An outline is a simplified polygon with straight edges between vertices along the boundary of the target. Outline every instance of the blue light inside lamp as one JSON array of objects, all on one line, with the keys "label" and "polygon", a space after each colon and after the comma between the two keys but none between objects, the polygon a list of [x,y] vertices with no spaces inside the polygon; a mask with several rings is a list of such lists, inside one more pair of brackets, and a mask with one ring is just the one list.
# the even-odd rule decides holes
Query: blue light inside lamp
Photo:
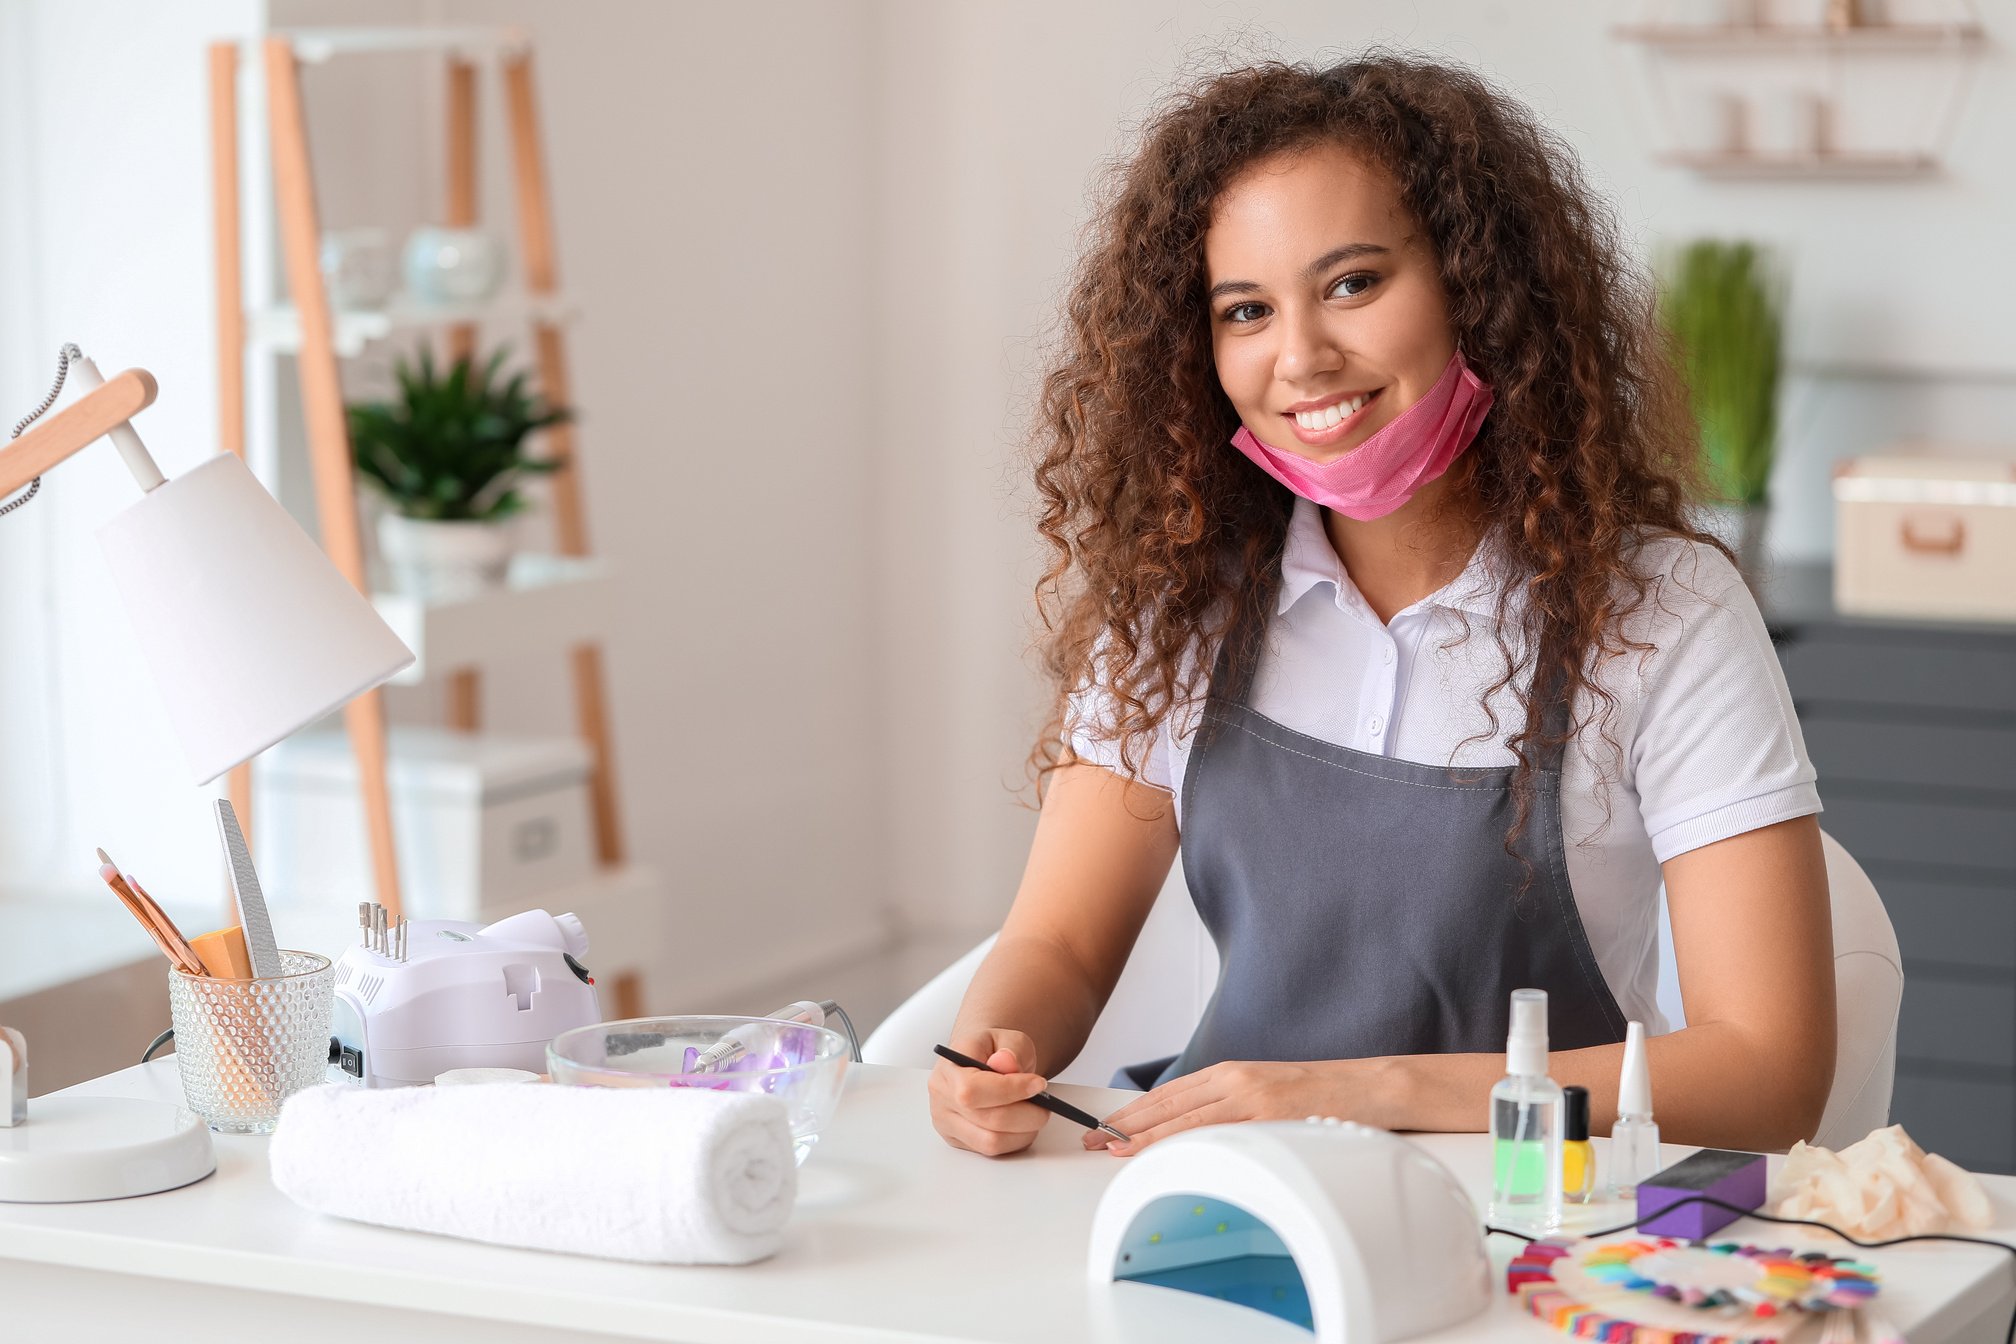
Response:
[{"label": "blue light inside lamp", "polygon": [[1305,1328],[1314,1328],[1307,1287],[1285,1243],[1259,1218],[1230,1202],[1187,1194],[1171,1194],[1146,1205],[1124,1237],[1114,1278],[1182,1290],[1231,1302],[1270,1314]]}]

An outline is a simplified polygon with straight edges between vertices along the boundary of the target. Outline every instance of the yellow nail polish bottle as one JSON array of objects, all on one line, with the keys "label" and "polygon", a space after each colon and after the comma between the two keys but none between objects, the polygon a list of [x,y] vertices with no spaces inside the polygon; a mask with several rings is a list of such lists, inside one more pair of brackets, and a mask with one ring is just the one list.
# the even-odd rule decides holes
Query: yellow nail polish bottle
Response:
[{"label": "yellow nail polish bottle", "polygon": [[1595,1187],[1595,1157],[1590,1138],[1588,1091],[1583,1086],[1563,1086],[1563,1199],[1571,1203],[1588,1203]]}]

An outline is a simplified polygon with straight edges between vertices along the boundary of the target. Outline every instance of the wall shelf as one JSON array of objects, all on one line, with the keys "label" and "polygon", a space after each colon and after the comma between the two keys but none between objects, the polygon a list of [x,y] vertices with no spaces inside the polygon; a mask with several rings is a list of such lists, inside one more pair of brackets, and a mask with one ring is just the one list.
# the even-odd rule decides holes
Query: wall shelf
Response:
[{"label": "wall shelf", "polygon": [[1841,152],[1812,154],[1702,153],[1673,153],[1657,156],[1660,163],[1691,169],[1707,177],[1729,179],[1832,178],[1845,179],[1878,179],[1913,177],[1931,172],[1937,165],[1937,158],[1927,153],[1859,153]]},{"label": "wall shelf", "polygon": [[[420,331],[491,322],[524,324],[532,322],[555,325],[571,320],[575,313],[572,303],[562,297],[507,293],[479,302],[447,304],[420,303],[399,295],[382,310],[336,310],[331,313],[332,337],[337,355],[348,358],[360,355],[368,344],[399,331]],[[299,311],[292,305],[278,305],[247,314],[247,337],[252,344],[276,353],[297,353],[303,345]]]},{"label": "wall shelf", "polygon": [[[1972,0],[1949,0],[1937,10],[1905,21],[1844,24],[1821,21],[1821,4],[1811,3],[1809,22],[1689,22],[1666,4],[1649,2],[1636,21],[1611,25],[1611,40],[1644,53],[1644,81],[1663,127],[1654,160],[1715,181],[1903,181],[1936,176],[1987,33]],[[1856,0],[1845,7],[1853,15],[1862,7]]]},{"label": "wall shelf", "polygon": [[585,557],[521,554],[513,557],[505,587],[458,600],[426,600],[396,593],[374,593],[372,600],[378,612],[416,655],[415,663],[392,679],[393,684],[417,685],[434,676],[503,659],[602,641],[609,635],[615,612],[615,583],[610,563]]},{"label": "wall shelf", "polygon": [[1914,50],[1979,45],[1985,32],[1977,23],[1947,24],[1875,24],[1838,28],[1816,25],[1722,25],[1642,24],[1613,26],[1612,33],[1618,40],[1677,50],[1781,50],[1788,47],[1813,47],[1861,50]]},{"label": "wall shelf", "polygon": [[529,48],[529,39],[523,30],[509,27],[284,27],[240,44],[247,60],[258,60],[260,42],[270,37],[289,41],[298,60],[308,64],[322,64],[338,56],[410,52],[443,54],[465,59],[486,56],[521,54]]},{"label": "wall shelf", "polygon": [[[282,403],[276,370],[293,363],[321,543],[346,579],[368,592],[365,552],[340,361],[398,330],[440,331],[448,358],[474,357],[483,324],[508,322],[531,330],[539,392],[549,404],[573,408],[561,319],[573,312],[559,288],[547,164],[541,147],[529,35],[520,28],[360,26],[277,30],[248,43],[222,39],[209,46],[221,445],[244,457],[249,410],[277,426]],[[476,227],[479,57],[501,83],[518,230],[516,280],[501,294],[478,304],[426,305],[401,296],[381,311],[337,311],[320,265],[323,239],[301,67],[343,55],[400,51],[430,56],[445,77],[447,170],[441,224]],[[459,603],[422,602],[392,594],[374,597],[378,610],[422,660],[396,680],[446,674],[448,726],[473,733],[481,727],[481,666],[492,659],[537,651],[567,655],[579,734],[591,747],[590,799],[598,861],[605,866],[623,863],[601,642],[616,617],[614,583],[590,557],[573,425],[564,421],[541,431],[546,458],[557,465],[549,484],[557,557],[518,557],[506,587]],[[343,716],[356,755],[378,899],[395,918],[401,910],[396,850],[385,773],[386,711],[375,689],[353,700]],[[242,816],[250,816],[252,773],[248,763],[231,771],[229,791]],[[240,75],[246,65],[264,73],[260,98],[240,99]],[[288,301],[281,302],[271,275],[276,243]],[[418,77],[427,63],[408,63],[407,76]]]}]

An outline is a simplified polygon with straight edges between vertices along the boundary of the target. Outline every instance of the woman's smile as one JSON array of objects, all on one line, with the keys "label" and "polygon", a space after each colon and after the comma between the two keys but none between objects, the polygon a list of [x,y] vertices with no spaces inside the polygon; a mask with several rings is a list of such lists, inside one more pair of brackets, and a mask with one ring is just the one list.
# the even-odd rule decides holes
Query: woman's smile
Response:
[{"label": "woman's smile", "polygon": [[[1283,413],[1283,418],[1299,442],[1308,447],[1321,448],[1333,446],[1341,442],[1363,424],[1384,390],[1380,388],[1363,395],[1354,408],[1352,400],[1337,402],[1322,410]],[[1328,420],[1330,415],[1340,415],[1333,421]]]}]

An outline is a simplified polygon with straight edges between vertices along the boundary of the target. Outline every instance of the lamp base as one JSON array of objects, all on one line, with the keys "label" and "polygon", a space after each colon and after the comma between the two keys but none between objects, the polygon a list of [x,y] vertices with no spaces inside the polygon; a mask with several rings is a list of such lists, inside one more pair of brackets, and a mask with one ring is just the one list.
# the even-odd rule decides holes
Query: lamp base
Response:
[{"label": "lamp base", "polygon": [[156,1193],[193,1183],[215,1171],[216,1160],[207,1125],[202,1117],[177,1105],[146,1099],[57,1095],[30,1101],[25,1124],[0,1130],[0,1202],[55,1203],[106,1200]]}]

